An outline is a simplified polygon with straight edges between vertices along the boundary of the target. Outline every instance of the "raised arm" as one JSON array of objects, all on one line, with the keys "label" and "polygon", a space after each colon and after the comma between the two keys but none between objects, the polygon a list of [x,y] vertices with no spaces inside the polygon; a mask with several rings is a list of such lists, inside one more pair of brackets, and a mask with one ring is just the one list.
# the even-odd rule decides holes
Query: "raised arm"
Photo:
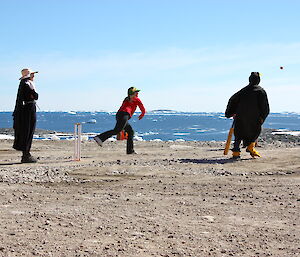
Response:
[{"label": "raised arm", "polygon": [[140,115],[138,119],[139,119],[139,120],[143,118],[146,112],[145,108],[143,104],[139,98],[138,100],[138,106],[142,113]]}]

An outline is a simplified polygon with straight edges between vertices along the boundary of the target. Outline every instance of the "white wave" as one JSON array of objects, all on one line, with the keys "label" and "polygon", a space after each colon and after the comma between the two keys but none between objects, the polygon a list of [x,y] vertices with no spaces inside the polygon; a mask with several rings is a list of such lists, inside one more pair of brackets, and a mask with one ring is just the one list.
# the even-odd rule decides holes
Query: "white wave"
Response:
[{"label": "white wave", "polygon": [[184,136],[192,134],[187,132],[183,132],[181,133],[173,133],[174,136]]}]

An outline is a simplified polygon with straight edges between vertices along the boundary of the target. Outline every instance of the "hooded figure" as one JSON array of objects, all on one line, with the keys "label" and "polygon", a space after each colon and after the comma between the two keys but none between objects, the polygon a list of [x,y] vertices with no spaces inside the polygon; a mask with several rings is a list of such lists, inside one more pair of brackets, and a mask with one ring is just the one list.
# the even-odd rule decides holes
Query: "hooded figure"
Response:
[{"label": "hooded figure", "polygon": [[233,95],[229,100],[225,114],[226,118],[234,117],[235,121],[234,130],[235,139],[233,151],[233,158],[239,158],[240,154],[240,150],[239,146],[242,140],[245,147],[247,145],[247,152],[249,152],[252,157],[256,156],[260,157],[259,153],[254,149],[255,142],[260,134],[262,125],[267,117],[269,113],[269,105],[267,95],[264,89],[259,86],[260,80],[260,76],[258,72],[252,72],[249,78],[249,85],[245,87]]},{"label": "hooded figure", "polygon": [[19,151],[23,152],[21,163],[32,163],[37,161],[30,153],[31,146],[36,124],[36,101],[38,98],[33,80],[34,80],[34,74],[38,72],[33,72],[28,69],[24,69],[20,72],[22,73],[22,77],[20,78],[20,82],[18,90],[15,108],[13,114],[14,123],[13,124],[15,138],[14,141],[13,148]]}]

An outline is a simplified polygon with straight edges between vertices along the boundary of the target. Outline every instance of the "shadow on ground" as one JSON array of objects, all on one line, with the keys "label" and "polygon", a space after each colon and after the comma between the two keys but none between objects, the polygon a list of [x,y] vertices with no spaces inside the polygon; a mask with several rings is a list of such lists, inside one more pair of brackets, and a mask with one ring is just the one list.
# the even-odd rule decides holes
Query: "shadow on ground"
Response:
[{"label": "shadow on ground", "polygon": [[23,164],[20,162],[11,162],[9,163],[0,163],[0,166],[7,166],[12,165]]},{"label": "shadow on ground", "polygon": [[238,159],[238,160],[230,158],[222,158],[220,159],[179,159],[179,162],[183,163],[187,163],[204,164],[222,164],[238,162],[239,161],[250,160],[249,158],[245,159]]}]

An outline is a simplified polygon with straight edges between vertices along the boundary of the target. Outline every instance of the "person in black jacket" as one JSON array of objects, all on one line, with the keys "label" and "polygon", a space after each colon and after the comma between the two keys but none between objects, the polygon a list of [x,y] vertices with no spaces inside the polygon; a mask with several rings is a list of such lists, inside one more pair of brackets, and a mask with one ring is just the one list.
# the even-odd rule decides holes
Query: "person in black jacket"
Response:
[{"label": "person in black jacket", "polygon": [[269,113],[269,106],[267,94],[263,88],[259,86],[260,80],[260,76],[259,72],[252,72],[249,78],[249,85],[245,87],[233,95],[229,100],[225,114],[227,118],[233,117],[235,120],[234,129],[234,133],[235,137],[234,146],[232,150],[233,154],[233,158],[240,158],[240,144],[242,140],[244,145],[246,147],[247,147],[246,151],[250,153],[253,158],[256,156],[261,157],[260,155],[254,147],[257,139],[260,134],[262,125],[267,117]]},{"label": "person in black jacket", "polygon": [[22,77],[20,78],[20,82],[17,95],[15,107],[13,114],[14,124],[13,122],[14,134],[15,138],[14,141],[13,148],[24,153],[21,160],[22,163],[33,163],[37,162],[37,159],[33,157],[30,153],[32,142],[36,124],[36,100],[38,99],[38,95],[35,88],[34,82],[34,77],[37,72],[33,72],[28,69],[24,69],[20,72],[22,73]]}]

